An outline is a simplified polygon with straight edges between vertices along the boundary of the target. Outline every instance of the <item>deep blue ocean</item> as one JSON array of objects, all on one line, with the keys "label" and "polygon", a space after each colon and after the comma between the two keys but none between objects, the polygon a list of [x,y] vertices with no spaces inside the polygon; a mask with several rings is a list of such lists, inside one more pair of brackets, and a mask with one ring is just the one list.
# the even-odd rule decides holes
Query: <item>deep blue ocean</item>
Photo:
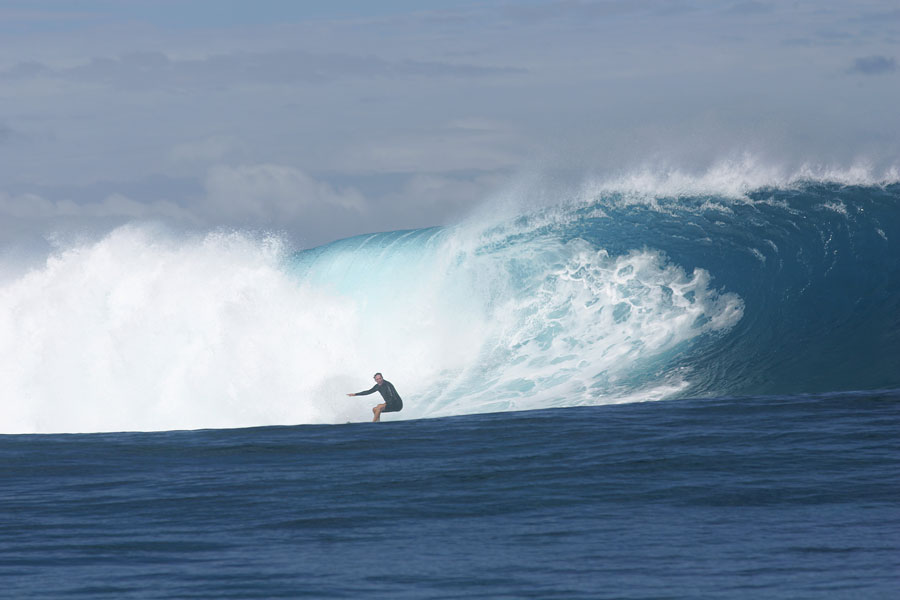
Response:
[{"label": "deep blue ocean", "polygon": [[0,596],[16,598],[896,598],[900,576],[900,392],[880,392],[681,400],[476,415],[373,424],[320,425],[174,432],[28,436],[0,437],[3,478],[0,500]]},{"label": "deep blue ocean", "polygon": [[[0,277],[0,598],[896,598],[900,576],[900,186],[806,181],[778,187],[671,194],[599,189],[547,205],[494,207],[457,226],[364,235],[297,253],[276,237],[226,232],[184,238],[144,224],[121,228],[98,240],[58,250],[39,267]],[[373,372],[382,371],[404,398],[404,410],[369,424],[376,396],[346,397],[370,387]]]}]

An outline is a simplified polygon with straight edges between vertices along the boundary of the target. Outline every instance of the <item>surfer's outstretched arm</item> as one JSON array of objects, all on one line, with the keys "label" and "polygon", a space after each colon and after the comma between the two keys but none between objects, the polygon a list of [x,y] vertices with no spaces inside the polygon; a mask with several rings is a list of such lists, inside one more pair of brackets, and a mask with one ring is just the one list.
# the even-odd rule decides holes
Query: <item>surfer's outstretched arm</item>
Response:
[{"label": "surfer's outstretched arm", "polygon": [[374,385],[371,389],[368,390],[355,393],[350,393],[346,395],[350,396],[357,396],[368,395],[373,393],[378,389],[378,385]]}]

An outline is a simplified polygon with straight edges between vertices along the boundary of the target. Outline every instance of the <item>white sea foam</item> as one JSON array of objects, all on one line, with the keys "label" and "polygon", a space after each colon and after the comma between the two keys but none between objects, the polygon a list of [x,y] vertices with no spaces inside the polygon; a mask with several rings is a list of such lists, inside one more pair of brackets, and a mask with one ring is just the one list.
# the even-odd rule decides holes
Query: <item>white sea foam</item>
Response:
[{"label": "white sea foam", "polygon": [[343,394],[368,388],[377,369],[395,383],[408,404],[394,419],[659,398],[684,387],[683,377],[642,374],[642,366],[698,336],[731,327],[743,314],[740,297],[714,290],[705,271],[686,272],[649,248],[614,257],[579,240],[566,243],[540,237],[512,243],[517,229],[487,234],[479,227],[461,226],[439,232],[359,238],[325,248],[314,261],[298,270],[281,241],[235,233],[182,239],[145,227],[124,227],[100,240],[71,247],[25,275],[0,278],[0,432],[73,432],[255,426],[268,424],[329,423],[364,420],[379,396],[348,398]]},{"label": "white sea foam", "polygon": [[352,383],[335,364],[354,366],[355,348],[339,346],[355,332],[357,315],[353,304],[300,285],[286,276],[280,265],[285,253],[278,240],[216,234],[197,239],[177,240],[143,228],[122,228],[98,242],[75,247],[51,257],[43,267],[0,287],[0,386],[4,391],[0,414],[0,429],[10,432],[68,432],[223,427],[276,423],[329,421],[342,416],[328,401]]},{"label": "white sea foam", "polygon": [[839,201],[832,202],[825,202],[823,205],[824,208],[832,211],[842,215],[843,216],[848,216],[848,212],[847,207],[843,202]]},{"label": "white sea foam", "polygon": [[626,202],[652,203],[661,198],[714,196],[718,198],[734,201],[746,200],[750,192],[766,188],[791,188],[804,183],[833,183],[841,185],[872,186],[883,186],[900,182],[900,168],[894,166],[878,169],[863,161],[847,167],[813,164],[806,164],[793,168],[772,164],[752,155],[746,154],[734,159],[723,159],[704,170],[694,171],[663,165],[655,165],[593,179],[585,185],[583,196],[591,198],[604,194],[620,194]]}]

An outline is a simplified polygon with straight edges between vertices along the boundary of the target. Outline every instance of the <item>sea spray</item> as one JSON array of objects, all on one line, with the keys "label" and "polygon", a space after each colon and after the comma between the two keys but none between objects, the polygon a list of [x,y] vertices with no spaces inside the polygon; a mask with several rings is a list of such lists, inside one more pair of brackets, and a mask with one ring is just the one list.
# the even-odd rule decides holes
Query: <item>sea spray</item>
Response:
[{"label": "sea spray", "polygon": [[180,239],[137,226],[118,229],[100,241],[71,248],[49,258],[45,267],[33,271],[0,289],[0,350],[4,396],[0,421],[5,431],[62,432],[227,427],[293,422],[318,422],[341,418],[328,401],[352,381],[335,381],[334,363],[354,361],[354,346],[339,347],[335,340],[351,338],[357,317],[354,306],[338,297],[327,297],[284,274],[284,249],[274,238],[256,239],[240,234],[211,234],[201,238]]},{"label": "sea spray", "polygon": [[815,182],[729,194],[669,195],[609,191],[563,199],[556,205],[474,219],[449,227],[363,235],[295,253],[279,238],[236,232],[182,237],[143,224],[120,228],[99,240],[71,245],[51,255],[42,267],[0,278],[0,426],[4,432],[71,432],[235,427],[366,420],[371,403],[343,395],[367,387],[375,370],[394,381],[407,403],[398,419],[660,399],[681,395],[715,395],[873,389],[898,386],[896,365],[900,359],[900,189],[895,185],[857,187]]},{"label": "sea spray", "polygon": [[[651,249],[613,258],[583,241],[544,237],[464,248],[458,242],[471,234],[464,227],[363,236],[292,256],[278,240],[233,233],[183,239],[135,226],[118,229],[98,242],[78,246],[53,255],[44,266],[4,286],[0,294],[4,401],[1,419],[6,432],[149,430],[334,422],[364,419],[369,406],[343,394],[366,386],[375,369],[389,374],[410,401],[403,418],[615,401],[626,392],[619,380],[653,357],[707,331],[730,327],[741,315],[740,299],[711,290],[705,270],[687,273]],[[667,376],[645,380],[640,388],[679,389],[684,383]]]}]

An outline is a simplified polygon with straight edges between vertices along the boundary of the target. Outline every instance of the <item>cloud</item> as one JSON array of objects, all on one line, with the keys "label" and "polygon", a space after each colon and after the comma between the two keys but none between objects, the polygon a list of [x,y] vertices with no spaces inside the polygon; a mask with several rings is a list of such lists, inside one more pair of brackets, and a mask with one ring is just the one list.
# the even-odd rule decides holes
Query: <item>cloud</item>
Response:
[{"label": "cloud", "polygon": [[362,195],[354,189],[341,189],[317,180],[300,170],[289,166],[264,165],[218,166],[209,170],[203,195],[173,201],[164,199],[141,201],[120,193],[107,194],[102,200],[77,202],[67,197],[54,199],[31,193],[15,194],[0,191],[0,221],[28,223],[31,229],[55,229],[62,224],[98,220],[107,225],[135,221],[163,221],[176,225],[190,227],[210,227],[229,226],[259,228],[275,227],[307,235],[327,219],[357,216],[363,212],[365,204]]},{"label": "cloud", "polygon": [[229,222],[248,222],[260,225],[268,225],[305,218],[315,213],[337,209],[345,211],[360,212],[364,206],[364,198],[355,189],[339,190],[326,183],[314,179],[302,171],[288,166],[263,164],[233,167],[217,166],[210,170],[206,180],[206,197],[201,204],[208,217],[223,219]]},{"label": "cloud", "polygon": [[749,1],[739,2],[731,6],[727,11],[728,13],[740,15],[748,15],[769,13],[774,11],[774,7],[769,3],[768,3],[751,0]]},{"label": "cloud", "polygon": [[879,24],[890,23],[894,21],[900,21],[900,9],[895,9],[888,10],[864,12],[860,15],[855,17],[856,20],[872,24]]},{"label": "cloud", "polygon": [[9,69],[0,73],[0,77],[7,79],[29,79],[41,75],[49,74],[51,72],[50,68],[43,64],[33,61],[24,61],[18,63]]},{"label": "cloud", "polygon": [[161,52],[132,52],[114,58],[100,57],[75,66],[55,68],[32,61],[19,63],[0,73],[0,79],[17,80],[38,77],[56,78],[104,85],[126,89],[224,89],[242,84],[288,85],[302,83],[323,83],[346,78],[448,77],[465,78],[478,78],[521,73],[521,69],[435,61],[405,60],[388,60],[373,56],[356,56],[347,54],[294,51],[220,54],[198,59],[174,59]]},{"label": "cloud", "polygon": [[878,75],[893,72],[897,70],[897,64],[896,59],[884,56],[874,55],[876,56],[863,57],[855,59],[853,65],[849,70],[850,73],[856,73],[866,75]]},{"label": "cloud", "polygon": [[354,146],[347,148],[342,159],[345,169],[359,169],[363,164],[368,172],[395,173],[443,173],[467,170],[490,171],[512,168],[521,163],[523,151],[535,152],[534,145],[524,140],[520,132],[507,124],[487,119],[471,118],[460,118],[426,130],[375,137],[357,142]]},{"label": "cloud", "polygon": [[[103,2],[101,15],[8,37],[0,67],[0,83],[7,101],[0,119],[0,190],[0,230],[13,228],[4,218],[33,218],[34,230],[53,219],[144,219],[173,219],[198,226],[273,227],[323,240],[377,229],[448,223],[458,211],[490,194],[498,179],[544,170],[575,179],[582,173],[626,171],[658,158],[684,168],[701,168],[721,155],[748,150],[775,161],[847,163],[862,155],[877,164],[896,162],[898,113],[891,103],[898,56],[888,45],[898,22],[897,1],[873,0],[860,6],[834,0],[781,3],[770,0],[539,0],[517,3],[500,0],[486,3],[442,2],[440,11],[420,7],[315,9],[316,16],[257,7],[260,20],[204,19],[200,10],[188,20],[172,1],[151,10]],[[847,80],[864,76],[870,93],[847,92]],[[62,8],[59,2],[35,1],[27,3]]]},{"label": "cloud", "polygon": [[43,9],[26,10],[5,8],[0,10],[0,21],[4,22],[7,26],[14,25],[24,25],[38,23],[81,22],[95,19],[97,15],[90,12],[83,12]]},{"label": "cloud", "polygon": [[[454,222],[466,214],[504,184],[509,176],[502,172],[465,172],[445,174],[363,175],[340,183],[320,180],[295,167],[273,164],[230,165],[220,165],[209,169],[202,187],[168,190],[167,195],[175,200],[152,199],[154,193],[161,193],[159,183],[139,182],[110,183],[82,188],[47,188],[39,194],[0,192],[0,249],[23,239],[38,243],[50,236],[61,235],[65,237],[101,234],[128,222],[159,222],[175,229],[204,230],[221,228],[285,232],[299,246],[310,247],[363,232],[426,227]],[[491,127],[490,121],[465,120],[465,125],[472,128]],[[390,178],[386,185],[373,185],[373,179]],[[359,190],[360,186],[370,192],[364,196]],[[120,189],[124,192],[109,192],[102,189]]]},{"label": "cloud", "polygon": [[214,161],[222,159],[231,151],[235,144],[234,138],[230,136],[216,135],[201,140],[197,140],[176,145],[169,153],[171,159],[178,162],[209,161]]},{"label": "cloud", "polygon": [[506,172],[464,172],[444,174],[408,174],[391,176],[394,185],[382,190],[382,194],[368,198],[370,209],[366,214],[362,229],[347,228],[350,234],[366,231],[382,231],[430,227],[458,222],[508,183],[510,177]]},{"label": "cloud", "polygon": [[604,20],[634,16],[651,16],[670,17],[682,15],[702,10],[695,2],[683,0],[611,0],[600,2],[581,0],[554,0],[550,2],[510,4],[502,9],[504,14],[517,21],[525,23],[538,23],[547,21],[568,19],[578,22]]},{"label": "cloud", "polygon": [[0,191],[0,215],[6,218],[13,218],[32,221],[39,220],[57,220],[63,218],[82,218],[155,219],[172,219],[180,221],[197,221],[190,212],[170,201],[164,200],[147,203],[136,201],[120,194],[112,194],[97,202],[77,203],[69,199],[51,200],[36,194],[23,194],[15,195]]}]

